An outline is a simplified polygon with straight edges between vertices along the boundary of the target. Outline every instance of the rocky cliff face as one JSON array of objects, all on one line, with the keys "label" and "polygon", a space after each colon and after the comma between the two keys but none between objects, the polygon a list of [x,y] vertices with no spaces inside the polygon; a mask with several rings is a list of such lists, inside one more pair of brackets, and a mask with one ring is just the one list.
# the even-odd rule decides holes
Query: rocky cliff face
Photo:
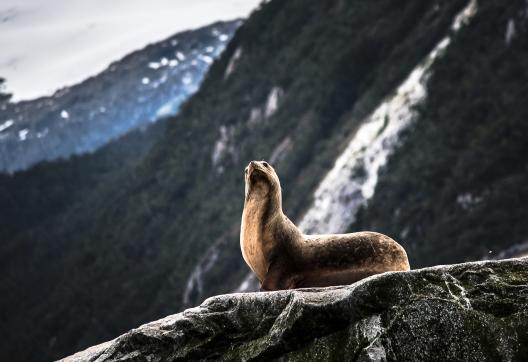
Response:
[{"label": "rocky cliff face", "polygon": [[384,273],[348,286],[262,293],[234,294],[214,297],[206,300],[202,305],[142,326],[106,343],[91,348],[63,360],[64,362],[85,361],[249,360],[328,361],[402,361],[525,361],[528,357],[528,258],[433,267],[409,272]]}]

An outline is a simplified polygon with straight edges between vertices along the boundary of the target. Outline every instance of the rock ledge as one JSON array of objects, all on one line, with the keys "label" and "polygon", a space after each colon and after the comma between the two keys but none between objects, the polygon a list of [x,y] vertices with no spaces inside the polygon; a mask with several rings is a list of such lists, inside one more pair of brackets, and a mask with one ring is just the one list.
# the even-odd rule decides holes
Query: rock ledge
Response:
[{"label": "rock ledge", "polygon": [[261,361],[276,360],[299,361],[383,361],[387,360],[424,361],[438,360],[461,361],[528,361],[528,258],[468,263],[377,275],[348,286],[294,290],[262,293],[231,294],[209,298],[200,306],[144,325],[108,342],[93,347],[66,358],[61,361],[155,361],[226,360]]}]

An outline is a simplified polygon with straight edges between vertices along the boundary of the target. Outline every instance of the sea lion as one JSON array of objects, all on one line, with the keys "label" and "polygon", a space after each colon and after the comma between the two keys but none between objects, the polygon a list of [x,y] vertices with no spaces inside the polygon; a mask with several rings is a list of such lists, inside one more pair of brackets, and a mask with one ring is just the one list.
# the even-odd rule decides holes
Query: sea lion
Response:
[{"label": "sea lion", "polygon": [[305,235],[294,225],[282,211],[282,196],[279,178],[271,165],[264,161],[253,161],[245,168],[245,199],[241,225],[240,242],[243,258],[261,283],[261,290],[276,290],[349,284],[371,275],[389,271],[406,271],[410,269],[408,258],[402,246],[386,235],[369,231],[344,234],[314,235]]}]

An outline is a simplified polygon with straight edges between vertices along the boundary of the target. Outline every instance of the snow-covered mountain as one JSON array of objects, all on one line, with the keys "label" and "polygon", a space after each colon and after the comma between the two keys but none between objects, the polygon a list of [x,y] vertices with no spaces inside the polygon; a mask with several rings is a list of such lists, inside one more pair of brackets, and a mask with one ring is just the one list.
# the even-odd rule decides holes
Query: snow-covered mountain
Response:
[{"label": "snow-covered mountain", "polygon": [[51,160],[91,151],[134,128],[141,127],[162,117],[173,115],[188,97],[197,90],[210,65],[223,50],[241,21],[220,22],[197,30],[177,34],[163,41],[150,45],[111,64],[105,71],[74,86],[61,89],[51,96],[34,100],[0,104],[0,171],[12,172],[26,168],[42,160]]},{"label": "snow-covered mountain", "polygon": [[74,85],[102,71],[112,62],[152,42],[164,39],[177,33],[206,26],[215,22],[247,17],[261,0],[202,0],[190,2],[186,0],[139,0],[113,1],[101,0],[79,1],[57,0],[1,0],[0,6],[0,75],[7,79],[6,87],[15,101],[28,100],[50,95],[60,88]]}]

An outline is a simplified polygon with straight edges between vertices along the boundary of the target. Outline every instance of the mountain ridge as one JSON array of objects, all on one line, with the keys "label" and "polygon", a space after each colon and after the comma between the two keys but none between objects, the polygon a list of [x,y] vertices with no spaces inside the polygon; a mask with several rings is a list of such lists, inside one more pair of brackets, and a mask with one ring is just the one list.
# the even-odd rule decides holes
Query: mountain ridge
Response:
[{"label": "mountain ridge", "polygon": [[0,172],[13,172],[27,168],[40,161],[67,158],[72,155],[90,152],[136,128],[146,127],[160,118],[176,114],[180,106],[198,87],[209,66],[221,53],[241,21],[237,20],[218,22],[196,30],[181,32],[161,41],[149,44],[111,63],[105,70],[78,83],[58,90],[52,95],[31,100],[12,103],[0,102]]}]

